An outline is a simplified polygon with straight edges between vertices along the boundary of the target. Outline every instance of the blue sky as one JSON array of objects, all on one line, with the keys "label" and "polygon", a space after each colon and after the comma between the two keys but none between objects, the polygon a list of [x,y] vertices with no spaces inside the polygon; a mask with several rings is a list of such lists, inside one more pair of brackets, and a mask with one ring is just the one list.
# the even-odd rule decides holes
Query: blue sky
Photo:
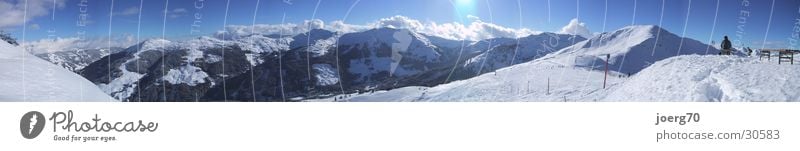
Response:
[{"label": "blue sky", "polygon": [[[256,24],[280,24],[284,13],[286,17],[285,22],[298,24],[313,18],[327,22],[341,20],[349,24],[367,24],[386,17],[401,15],[424,22],[448,23],[453,21],[468,25],[467,15],[480,17],[482,21],[492,23],[511,28],[526,28],[538,31],[557,32],[572,19],[577,18],[593,32],[612,31],[633,24],[643,24],[660,25],[673,33],[686,36],[707,43],[710,37],[718,44],[724,34],[735,40],[741,40],[745,46],[760,48],[766,35],[767,47],[790,47],[789,39],[800,16],[800,0],[775,0],[774,9],[772,0],[749,0],[749,6],[743,6],[744,0],[667,0],[664,6],[661,0],[471,0],[359,0],[306,0],[261,0],[256,13],[256,0],[231,0],[227,14],[227,25],[251,25],[256,14]],[[141,30],[138,34],[142,39],[165,36],[171,39],[180,39],[210,34],[223,29],[227,0],[169,0],[168,8],[169,12],[164,23],[164,10],[167,3],[163,0],[115,0],[112,10],[111,0],[89,0],[85,2],[78,0],[56,0],[63,5],[57,5],[53,14],[52,4],[42,8],[48,8],[46,14],[31,14],[25,23],[25,40],[31,41],[46,38],[50,35],[57,37],[75,37],[79,31],[86,31],[87,37],[107,37],[110,29],[112,36],[137,36],[137,25],[141,24]],[[20,40],[23,36],[23,23],[0,28],[10,32]],[[76,26],[82,8],[86,9],[89,23],[84,29]],[[12,0],[4,3],[21,4],[26,0]],[[191,32],[192,24],[199,21],[197,28],[198,32]],[[718,1],[719,9],[715,26],[713,26]],[[142,7],[141,18],[138,22],[139,15],[138,8]],[[749,16],[743,16],[742,12],[748,12]],[[38,1],[53,2],[48,0],[30,0]],[[345,18],[348,11],[351,6],[350,14]],[[81,2],[88,6],[80,7]],[[770,23],[770,11],[772,11],[772,18]]]}]

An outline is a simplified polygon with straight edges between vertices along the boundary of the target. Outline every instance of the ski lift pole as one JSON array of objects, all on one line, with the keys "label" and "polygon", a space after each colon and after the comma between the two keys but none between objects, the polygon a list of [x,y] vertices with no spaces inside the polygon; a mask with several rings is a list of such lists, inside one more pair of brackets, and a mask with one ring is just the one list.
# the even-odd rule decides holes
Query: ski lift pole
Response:
[{"label": "ski lift pole", "polygon": [[606,87],[606,83],[608,75],[608,67],[609,63],[608,63],[610,58],[610,54],[606,54],[605,67],[605,74],[604,78],[603,89],[607,88]]}]

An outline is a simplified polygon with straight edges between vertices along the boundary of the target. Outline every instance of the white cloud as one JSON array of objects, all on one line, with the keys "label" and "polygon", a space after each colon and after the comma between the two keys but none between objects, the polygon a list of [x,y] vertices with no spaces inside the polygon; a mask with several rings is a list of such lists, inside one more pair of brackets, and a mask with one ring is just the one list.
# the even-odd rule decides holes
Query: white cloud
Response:
[{"label": "white cloud", "polygon": [[[26,10],[26,1],[21,0],[15,1],[7,1],[3,0],[5,1],[0,1],[0,14],[4,14],[0,18],[0,28],[3,28],[21,25],[24,24],[24,21],[29,21],[37,17],[48,15],[53,8],[54,3],[57,9],[64,8],[65,4],[65,0],[56,0],[55,3],[51,0],[27,0],[27,9]],[[24,18],[27,12],[27,19]]]},{"label": "white cloud", "polygon": [[[481,21],[478,17],[472,16],[473,20],[467,25],[455,22],[451,23],[442,23],[430,22],[424,23],[420,21],[403,16],[391,16],[393,17],[384,18],[362,25],[347,24],[342,21],[334,21],[327,25],[322,21],[317,19],[313,20],[307,20],[301,25],[289,23],[283,24],[259,24],[255,25],[255,33],[270,35],[275,34],[294,35],[307,32],[312,29],[324,29],[337,32],[344,33],[358,32],[375,28],[387,28],[408,29],[415,32],[449,39],[460,40],[479,40],[502,37],[509,38],[516,38],[541,33],[525,28],[518,29],[505,27],[495,24]],[[225,39],[236,38],[251,34],[252,25],[229,25],[225,31],[216,32],[215,37],[222,38],[222,33],[225,33]]]},{"label": "white cloud", "polygon": [[585,23],[581,22],[576,18],[573,18],[567,25],[563,27],[559,33],[566,34],[578,35],[583,37],[586,38],[591,38],[593,35],[590,31],[585,25]]},{"label": "white cloud", "polygon": [[419,21],[403,16],[395,16],[388,18],[380,19],[375,23],[376,27],[402,28],[425,34],[449,39],[462,40],[480,40],[492,38],[498,38],[502,37],[507,38],[515,38],[527,36],[531,34],[535,34],[539,32],[524,28],[519,29],[515,29],[501,26],[496,24],[483,22],[477,16],[468,15],[467,17],[472,20],[468,26],[457,22],[440,24],[435,22],[429,22],[424,24]]},{"label": "white cloud", "polygon": [[479,17],[471,15],[467,15],[467,18],[471,21],[480,21],[481,19]]},{"label": "white cloud", "polygon": [[[168,17],[172,18],[172,19],[181,17],[186,16],[188,12],[187,9],[183,8],[176,8],[170,11],[168,10],[166,11],[168,16]],[[164,12],[163,10],[162,12]]]},{"label": "white cloud", "polygon": [[225,39],[238,38],[242,36],[250,35],[254,32],[258,34],[271,35],[277,34],[290,35],[295,35],[307,32],[313,29],[324,29],[332,31],[345,33],[362,31],[370,28],[367,26],[353,25],[344,23],[341,21],[335,21],[331,22],[331,25],[326,26],[324,22],[318,19],[308,20],[304,21],[304,23],[299,25],[291,23],[281,24],[267,24],[245,25],[230,25],[226,27],[225,31],[219,31],[214,34],[214,37],[222,38],[224,32]]},{"label": "white cloud", "polygon": [[[318,19],[313,19],[315,20],[308,20],[304,21],[304,22],[303,26],[307,26],[305,28],[306,30],[317,29],[321,29],[325,26],[323,21]],[[303,28],[302,26],[301,28]]]},{"label": "white cloud", "polygon": [[133,45],[137,43],[136,39],[132,35],[128,35],[124,35],[114,36],[110,39],[107,37],[103,37],[87,39],[83,39],[76,37],[61,38],[49,39],[42,39],[35,41],[29,41],[23,45],[29,49],[33,54],[37,54],[53,52],[73,50],[79,48],[107,48],[109,45],[109,39],[111,42],[111,47],[121,47],[126,48]]},{"label": "white cloud", "polygon": [[393,17],[379,19],[375,24],[376,28],[377,27],[400,28],[407,29],[414,31],[418,31],[423,29],[425,28],[423,24],[420,21],[408,18],[408,17],[397,15],[399,16],[391,16]]},{"label": "white cloud", "polygon": [[432,23],[429,29],[425,31],[422,31],[422,33],[451,39],[480,40],[492,38],[517,38],[539,33],[541,32],[531,30],[526,28],[515,29],[501,26],[496,24],[483,22],[479,20],[471,22],[469,25],[463,25],[459,23],[448,23],[437,25],[436,23]]},{"label": "white cloud", "polygon": [[37,54],[49,52],[64,51],[75,47],[75,45],[80,39],[76,37],[73,37],[69,38],[65,38],[47,39],[43,39],[36,41],[30,41],[24,45],[30,49],[32,54]]},{"label": "white cloud", "polygon": [[130,7],[123,10],[122,12],[118,13],[119,15],[126,16],[131,15],[135,15],[139,13],[139,8],[135,6],[131,7]]},{"label": "white cloud", "polygon": [[338,20],[330,23],[326,28],[328,30],[340,32],[345,33],[349,33],[353,32],[364,31],[370,29],[371,29],[371,27],[366,25],[359,25],[347,24],[342,21]]},{"label": "white cloud", "polygon": [[183,13],[187,12],[187,9],[183,8],[177,8],[172,10],[174,11],[172,12],[179,13]]}]

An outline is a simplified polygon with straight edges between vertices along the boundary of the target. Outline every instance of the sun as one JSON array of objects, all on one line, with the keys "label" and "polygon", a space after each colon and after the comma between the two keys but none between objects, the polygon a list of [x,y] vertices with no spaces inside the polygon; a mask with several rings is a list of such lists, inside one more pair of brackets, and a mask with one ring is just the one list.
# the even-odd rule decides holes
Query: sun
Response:
[{"label": "sun", "polygon": [[460,8],[464,8],[465,7],[470,8],[474,6],[475,4],[474,5],[474,0],[454,0],[455,6]]},{"label": "sun", "polygon": [[465,14],[472,14],[475,9],[475,1],[473,0],[454,0],[454,6],[458,14],[464,15]]},{"label": "sun", "polygon": [[470,6],[473,2],[473,0],[455,0],[456,4],[459,5],[465,5],[470,4]]}]

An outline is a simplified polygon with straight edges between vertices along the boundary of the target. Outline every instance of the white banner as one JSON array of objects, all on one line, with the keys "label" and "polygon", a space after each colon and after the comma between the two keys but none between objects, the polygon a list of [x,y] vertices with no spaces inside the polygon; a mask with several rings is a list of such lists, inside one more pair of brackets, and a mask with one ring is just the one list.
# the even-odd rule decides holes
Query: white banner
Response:
[{"label": "white banner", "polygon": [[[575,150],[654,150],[658,151],[691,150],[795,150],[800,147],[798,119],[800,104],[794,103],[23,103],[0,103],[0,147],[4,150],[199,150],[238,151],[242,150],[309,151],[458,151],[462,150],[491,151]],[[40,119],[36,111],[45,117]]]}]

